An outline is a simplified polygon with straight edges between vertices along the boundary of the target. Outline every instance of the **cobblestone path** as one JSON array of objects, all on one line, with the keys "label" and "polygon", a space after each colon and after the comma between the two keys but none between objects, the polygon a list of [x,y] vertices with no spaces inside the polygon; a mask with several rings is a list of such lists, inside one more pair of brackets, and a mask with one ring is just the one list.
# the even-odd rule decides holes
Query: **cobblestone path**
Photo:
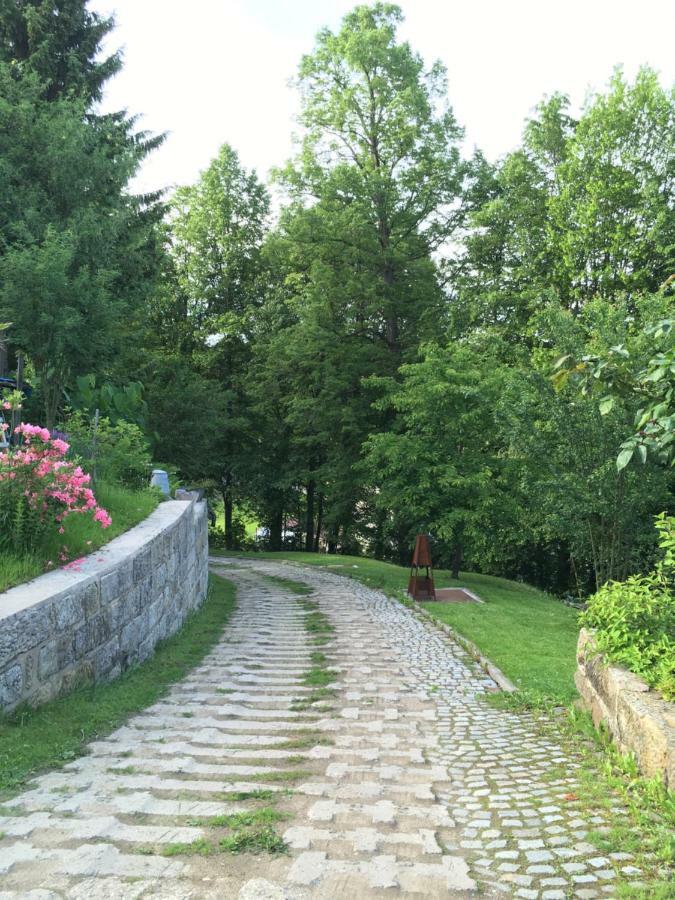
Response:
[{"label": "cobblestone path", "polygon": [[[575,785],[574,764],[524,716],[489,708],[480,696],[495,686],[445,635],[383,595],[328,573],[260,561],[239,560],[213,566],[237,583],[238,605],[221,642],[200,665],[161,702],[137,715],[104,740],[91,744],[90,754],[38,779],[0,815],[0,899],[230,898],[261,900],[333,898],[516,896],[523,898],[616,897],[615,879],[639,874],[625,854],[602,855],[585,839],[589,829],[603,826],[620,808],[579,814],[570,801]],[[335,674],[336,697],[313,704],[299,702],[313,690],[302,682],[313,650],[299,598],[265,574],[304,580],[336,630],[325,650]],[[259,810],[264,805],[289,817],[274,827],[290,847],[288,854],[204,853],[228,832],[215,817]]]}]

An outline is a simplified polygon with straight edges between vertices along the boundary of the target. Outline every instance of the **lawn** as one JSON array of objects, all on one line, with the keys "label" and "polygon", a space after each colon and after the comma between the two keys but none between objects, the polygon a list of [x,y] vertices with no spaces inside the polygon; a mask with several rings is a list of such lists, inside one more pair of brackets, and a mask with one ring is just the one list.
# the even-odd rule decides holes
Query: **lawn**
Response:
[{"label": "lawn", "polygon": [[26,581],[59,566],[61,549],[67,547],[67,560],[78,558],[92,552],[146,518],[156,508],[161,498],[155,490],[134,491],[120,486],[100,482],[95,491],[97,500],[112,516],[112,524],[105,530],[87,514],[73,514],[64,521],[65,534],[61,535],[54,531],[40,548],[31,555],[19,556],[0,551],[0,592],[12,586]]},{"label": "lawn", "polygon": [[[527,585],[491,576],[467,573],[461,575],[459,581],[454,581],[449,571],[435,570],[436,587],[466,586],[484,600],[484,604],[423,603],[425,609],[475,643],[519,688],[538,701],[547,698],[565,705],[578,697],[572,678],[576,667],[577,612],[548,595]],[[263,558],[268,558],[328,568],[333,573],[348,576],[400,599],[406,590],[409,573],[409,568],[367,558],[297,552],[231,554]]]},{"label": "lawn", "polygon": [[156,702],[169,688],[198,664],[218,640],[234,607],[235,591],[231,582],[216,576],[210,576],[208,597],[201,608],[188,618],[180,631],[157,646],[154,656],[140,666],[130,670],[114,682],[88,686],[34,709],[24,708],[0,720],[0,800],[20,788],[27,778],[51,767],[58,766],[83,753],[88,742],[106,735],[122,724],[129,716]]}]

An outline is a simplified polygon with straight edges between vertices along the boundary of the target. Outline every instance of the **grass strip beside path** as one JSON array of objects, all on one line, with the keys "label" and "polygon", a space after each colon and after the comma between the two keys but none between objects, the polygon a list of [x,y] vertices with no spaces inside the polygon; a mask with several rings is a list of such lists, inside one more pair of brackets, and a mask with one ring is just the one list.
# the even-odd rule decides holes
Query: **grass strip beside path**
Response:
[{"label": "grass strip beside path", "polygon": [[131,715],[154,703],[201,661],[211,648],[217,643],[234,607],[235,599],[235,586],[226,579],[210,575],[208,596],[201,608],[188,618],[179,632],[159,644],[153,657],[125,674],[114,682],[84,687],[34,709],[24,708],[0,720],[0,799],[21,788],[27,779],[44,770],[58,766],[84,753],[88,742],[106,735],[122,724]]},{"label": "grass strip beside path", "polygon": [[[566,705],[578,697],[572,678],[576,667],[576,646],[578,635],[577,612],[543,592],[524,584],[487,575],[461,573],[459,581],[454,581],[449,570],[434,570],[436,588],[459,585],[466,587],[484,600],[484,604],[424,603],[424,608],[477,645],[483,654],[495,663],[523,694],[534,701]],[[409,568],[362,557],[297,552],[267,553],[226,553],[222,555],[273,559],[326,568],[332,573],[349,577],[398,599],[403,599],[408,584]]]}]

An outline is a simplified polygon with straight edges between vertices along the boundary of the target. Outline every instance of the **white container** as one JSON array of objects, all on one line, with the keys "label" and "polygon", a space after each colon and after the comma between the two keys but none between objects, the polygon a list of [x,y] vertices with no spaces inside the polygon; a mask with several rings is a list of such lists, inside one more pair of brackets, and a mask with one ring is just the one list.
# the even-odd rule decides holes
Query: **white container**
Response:
[{"label": "white container", "polygon": [[151,486],[159,488],[166,497],[170,496],[169,478],[168,474],[165,470],[153,469],[150,484]]}]

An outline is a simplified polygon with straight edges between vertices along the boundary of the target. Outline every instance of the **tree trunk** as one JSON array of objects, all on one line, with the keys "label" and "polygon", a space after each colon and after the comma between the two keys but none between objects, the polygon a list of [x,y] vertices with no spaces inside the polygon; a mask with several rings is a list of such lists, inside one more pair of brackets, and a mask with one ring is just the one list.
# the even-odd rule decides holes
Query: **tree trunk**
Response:
[{"label": "tree trunk", "polygon": [[226,549],[230,550],[234,549],[233,522],[233,507],[231,487],[231,473],[227,473],[223,480],[224,521],[225,541]]},{"label": "tree trunk", "polygon": [[389,348],[392,352],[397,352],[399,348],[399,329],[397,317],[391,307],[391,300],[392,290],[394,283],[394,272],[393,267],[390,263],[386,263],[384,268],[383,277],[388,308],[386,316],[386,341]]},{"label": "tree trunk", "polygon": [[319,552],[320,548],[320,539],[323,522],[323,505],[324,501],[323,494],[319,492],[318,499],[318,503],[317,522],[314,543],[314,552]]},{"label": "tree trunk", "polygon": [[306,535],[305,548],[307,552],[312,552],[314,547],[314,507],[315,485],[315,480],[309,479],[307,486],[307,497],[306,520]]},{"label": "tree trunk", "polygon": [[413,549],[408,540],[408,532],[402,525],[397,528],[396,544],[397,546],[397,553],[399,565],[404,566],[408,565],[412,555]]},{"label": "tree trunk", "polygon": [[279,508],[278,510],[274,511],[270,519],[270,534],[269,538],[270,550],[275,551],[280,551],[282,548],[283,513],[283,509]]},{"label": "tree trunk", "polygon": [[373,545],[373,554],[376,559],[380,560],[384,558],[384,526],[386,514],[382,509],[376,513],[376,522],[375,535]]},{"label": "tree trunk", "polygon": [[453,579],[458,580],[460,575],[460,569],[463,559],[463,546],[461,541],[457,540],[454,545],[452,555],[452,575]]}]

